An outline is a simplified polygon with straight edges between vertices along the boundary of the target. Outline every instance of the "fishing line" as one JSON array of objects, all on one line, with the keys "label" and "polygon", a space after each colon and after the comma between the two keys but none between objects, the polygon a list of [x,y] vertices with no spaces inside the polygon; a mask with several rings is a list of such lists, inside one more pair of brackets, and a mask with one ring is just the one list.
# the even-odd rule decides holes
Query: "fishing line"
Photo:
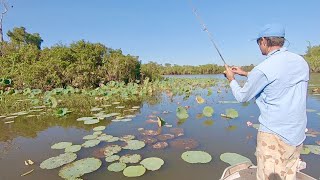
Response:
[{"label": "fishing line", "polygon": [[200,16],[197,12],[196,7],[195,9],[192,3],[192,0],[189,0],[189,3],[191,7],[193,12],[203,29],[202,30],[207,32],[208,36],[214,47],[218,53],[220,57],[224,64],[225,66],[226,64],[226,63],[216,44],[213,39],[213,36],[212,35],[204,23],[204,22]]}]

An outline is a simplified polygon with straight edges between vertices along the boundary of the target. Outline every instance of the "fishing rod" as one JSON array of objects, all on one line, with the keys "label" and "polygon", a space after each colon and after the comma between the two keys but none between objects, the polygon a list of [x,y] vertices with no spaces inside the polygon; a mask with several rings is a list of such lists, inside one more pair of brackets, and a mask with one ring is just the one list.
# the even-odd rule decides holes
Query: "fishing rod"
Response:
[{"label": "fishing rod", "polygon": [[226,63],[216,44],[213,39],[213,36],[212,35],[204,23],[202,19],[198,13],[197,12],[196,8],[194,8],[194,7],[191,0],[189,0],[189,2],[194,14],[198,20],[203,29],[203,31],[206,31],[210,40],[212,43],[214,47],[218,53],[220,57],[224,64],[225,66],[226,64]]}]

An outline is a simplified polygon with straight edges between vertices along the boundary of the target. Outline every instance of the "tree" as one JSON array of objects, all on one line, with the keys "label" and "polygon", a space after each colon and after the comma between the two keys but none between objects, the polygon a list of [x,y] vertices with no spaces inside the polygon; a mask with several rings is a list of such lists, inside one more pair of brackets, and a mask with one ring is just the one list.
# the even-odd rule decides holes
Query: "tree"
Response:
[{"label": "tree", "polygon": [[33,45],[37,47],[39,49],[41,49],[41,44],[43,41],[39,34],[37,33],[31,34],[27,32],[26,31],[25,27],[20,27],[18,28],[14,28],[12,32],[9,30],[7,34],[9,37],[11,42],[16,44],[17,45]]},{"label": "tree", "polygon": [[5,0],[1,0],[1,4],[3,5],[4,9],[4,10],[5,11],[1,12],[0,21],[0,43],[4,41],[3,38],[3,20],[4,16],[8,11],[8,5],[6,1]]}]

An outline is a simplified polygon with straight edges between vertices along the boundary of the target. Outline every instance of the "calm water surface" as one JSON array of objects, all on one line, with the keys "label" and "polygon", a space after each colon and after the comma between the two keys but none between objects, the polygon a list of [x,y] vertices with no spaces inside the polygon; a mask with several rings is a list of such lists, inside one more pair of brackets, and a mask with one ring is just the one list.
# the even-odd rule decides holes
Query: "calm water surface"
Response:
[{"label": "calm water surface", "polygon": [[[180,157],[185,150],[176,149],[171,147],[161,150],[155,150],[148,146],[140,150],[134,151],[123,150],[119,155],[130,153],[137,153],[141,154],[143,158],[155,156],[163,159],[165,163],[159,171],[147,171],[145,175],[135,179],[148,180],[146,179],[160,180],[165,179],[169,180],[179,179],[190,180],[194,179],[209,180],[215,180],[219,179],[223,171],[228,165],[220,160],[219,155],[226,152],[234,152],[245,156],[251,159],[254,164],[256,163],[255,152],[257,130],[247,127],[246,122],[250,121],[254,123],[258,123],[259,110],[253,100],[248,104],[219,104],[218,101],[230,101],[235,100],[228,89],[221,89],[222,93],[218,93],[218,87],[213,87],[213,92],[209,97],[207,90],[196,91],[188,99],[184,99],[184,96],[175,96],[172,100],[164,94],[160,97],[160,102],[155,104],[146,102],[139,104],[121,104],[127,107],[135,105],[141,106],[141,109],[136,113],[137,117],[130,122],[111,122],[106,120],[94,125],[85,125],[81,122],[75,121],[78,117],[89,116],[92,114],[71,114],[64,118],[44,119],[40,117],[34,118],[26,118],[20,117],[16,119],[14,123],[8,124],[0,123],[0,179],[5,180],[24,179],[28,180],[43,179],[50,180],[61,179],[58,175],[59,168],[52,170],[43,170],[39,168],[39,164],[46,159],[63,153],[63,150],[53,150],[50,148],[52,144],[62,141],[68,141],[74,144],[81,144],[85,141],[81,137],[93,133],[92,128],[101,125],[107,126],[103,133],[119,136],[130,134],[136,135],[136,140],[142,137],[137,129],[142,127],[146,129],[152,129],[157,130],[155,124],[150,124],[146,123],[147,117],[153,113],[164,118],[167,122],[175,127],[180,127],[184,129],[184,134],[183,138],[192,138],[199,142],[200,146],[195,150],[202,150],[207,152],[213,156],[213,161],[207,164],[189,164],[183,161]],[[308,127],[320,132],[320,116],[315,113],[320,113],[320,95],[314,94],[308,94],[308,109],[313,109],[317,111],[308,113]],[[108,164],[102,159],[103,165],[96,171],[90,174],[84,175],[83,179],[103,180],[104,179],[128,179],[121,173],[108,172],[107,168]],[[320,177],[320,155],[302,155],[301,158],[307,162],[307,168],[304,172],[316,178]],[[189,113],[189,118],[184,122],[179,121],[174,114],[179,103],[184,106],[190,106]],[[78,159],[92,157],[93,149],[105,147],[109,143],[101,142],[97,147],[82,149],[77,153]],[[226,108],[235,108],[239,113],[239,118],[232,120],[227,120],[220,117],[220,114],[225,112]],[[212,118],[198,118],[197,114],[202,113],[204,106],[212,106],[215,112]],[[320,74],[313,74],[312,76],[310,89],[320,84]],[[176,76],[176,77],[203,78],[201,77],[224,78],[220,75],[204,75],[202,76]],[[320,136],[316,137],[307,137],[305,144],[315,144],[315,141],[320,141]],[[205,104],[197,104],[194,95],[200,95],[207,100]],[[29,166],[24,165],[24,161],[28,159],[34,160],[35,165]],[[22,177],[20,175],[34,168],[34,172],[29,175]],[[214,124],[210,125],[203,124],[207,120],[213,120]],[[162,133],[169,133],[168,128],[163,128]],[[107,114],[115,109],[106,109]],[[169,111],[169,114],[162,114],[163,111]]]}]

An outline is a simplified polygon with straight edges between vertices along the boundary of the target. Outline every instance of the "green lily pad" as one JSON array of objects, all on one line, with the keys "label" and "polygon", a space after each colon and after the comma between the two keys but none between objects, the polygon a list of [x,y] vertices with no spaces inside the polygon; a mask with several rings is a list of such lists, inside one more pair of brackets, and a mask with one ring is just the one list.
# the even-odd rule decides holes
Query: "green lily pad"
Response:
[{"label": "green lily pad", "polygon": [[130,166],[125,168],[123,172],[124,176],[129,177],[138,177],[143,175],[146,171],[146,170],[143,166],[139,165],[137,166]]},{"label": "green lily pad", "polygon": [[142,165],[148,170],[154,171],[160,169],[161,167],[164,163],[165,162],[161,159],[156,157],[150,157],[152,158],[147,158],[141,161],[140,164]]},{"label": "green lily pad", "polygon": [[206,152],[202,151],[188,151],[184,152],[181,156],[181,158],[185,161],[189,163],[209,163],[212,159],[211,155]]},{"label": "green lily pad", "polygon": [[102,164],[101,160],[100,160],[96,158],[84,158],[86,159],[82,159],[69,164],[63,167],[59,172],[59,176],[65,179],[74,179],[80,177],[85,174],[90,173],[99,169]]},{"label": "green lily pad", "polygon": [[128,144],[122,148],[124,149],[137,150],[142,149],[145,145],[146,144],[142,141],[136,140],[130,140],[125,142]]},{"label": "green lily pad", "polygon": [[141,159],[142,158],[141,155],[137,154],[127,154],[122,156],[121,156],[119,160],[121,163],[138,163]]},{"label": "green lily pad", "polygon": [[69,109],[67,108],[60,108],[56,111],[56,115],[59,117],[62,117],[71,112],[67,110]]},{"label": "green lily pad", "polygon": [[104,108],[94,107],[93,108],[92,107],[90,111],[94,112],[99,111],[100,111]]},{"label": "green lily pad", "polygon": [[24,111],[22,111],[20,112],[10,114],[13,116],[20,116],[28,114],[28,112]]},{"label": "green lily pad", "polygon": [[141,107],[139,106],[133,106],[132,109],[139,109]]},{"label": "green lily pad", "polygon": [[92,120],[88,120],[84,121],[84,124],[88,125],[93,124],[99,123],[99,120],[97,119],[90,119]]},{"label": "green lily pad", "polygon": [[181,106],[179,106],[176,111],[176,116],[180,119],[187,119],[189,116],[186,108]]},{"label": "green lily pad", "polygon": [[305,155],[310,154],[310,152],[311,152],[309,148],[305,146],[303,146],[302,150],[301,148],[300,154],[304,154]]},{"label": "green lily pad", "polygon": [[76,120],[78,121],[84,121],[91,120],[95,119],[95,117],[81,117]]},{"label": "green lily pad", "polygon": [[196,100],[198,104],[202,104],[206,101],[200,96],[196,96]]},{"label": "green lily pad", "polygon": [[306,112],[316,112],[318,110],[310,109],[306,109]]},{"label": "green lily pad", "polygon": [[120,159],[120,156],[118,155],[112,155],[107,157],[106,156],[105,161],[110,163],[116,161]]},{"label": "green lily pad", "polygon": [[104,132],[100,131],[96,131],[92,134],[95,135],[100,135]]},{"label": "green lily pad", "polygon": [[224,162],[225,162],[231,165],[231,166],[239,163],[246,162],[251,162],[251,160],[241,155],[234,153],[224,153],[220,155],[220,159]]},{"label": "green lily pad", "polygon": [[87,135],[82,138],[85,140],[90,140],[95,139],[99,136],[94,134],[92,135]]},{"label": "green lily pad", "polygon": [[121,163],[117,162],[116,163],[110,164],[107,169],[110,171],[115,172],[119,172],[125,169],[126,168],[126,164],[125,163]]},{"label": "green lily pad", "polygon": [[113,137],[108,140],[106,141],[109,142],[114,142],[119,141],[120,138],[118,137]]},{"label": "green lily pad", "polygon": [[105,130],[106,126],[100,126],[93,128],[93,131],[101,131]]},{"label": "green lily pad", "polygon": [[99,140],[102,141],[107,141],[112,139],[114,137],[111,135],[102,135],[96,138]]},{"label": "green lily pad", "polygon": [[60,142],[58,143],[57,143],[51,146],[51,149],[64,149],[70,146],[72,146],[72,143],[70,142]]},{"label": "green lily pad", "polygon": [[239,104],[239,102],[237,101],[218,101],[218,103],[223,104]]},{"label": "green lily pad", "polygon": [[226,114],[228,118],[232,118],[233,119],[238,117],[239,116],[237,111],[234,109],[226,109]]},{"label": "green lily pad", "polygon": [[95,139],[91,140],[85,141],[86,142],[81,145],[86,148],[93,147],[99,144],[100,142],[100,140]]},{"label": "green lily pad", "polygon": [[77,155],[74,153],[66,153],[64,154],[60,154],[59,156],[53,157],[50,158],[44,161],[40,164],[40,168],[43,169],[53,169],[61,166],[65,164],[67,164],[73,161],[77,158]]},{"label": "green lily pad", "polygon": [[253,124],[252,127],[258,130],[260,126],[260,124]]},{"label": "green lily pad", "polygon": [[81,145],[74,145],[67,147],[65,150],[66,153],[71,152],[75,153],[73,152],[79,152],[77,151],[81,150]]},{"label": "green lily pad", "polygon": [[104,155],[107,157],[111,156],[121,151],[122,150],[121,146],[117,145],[109,145],[105,147],[104,150]]},{"label": "green lily pad", "polygon": [[214,111],[215,110],[211,107],[209,106],[205,106],[207,107],[204,107],[203,111],[203,115],[207,117],[211,117],[213,115]]},{"label": "green lily pad", "polygon": [[318,155],[320,155],[320,146],[318,145],[306,145],[304,146],[309,148],[311,153]]}]

